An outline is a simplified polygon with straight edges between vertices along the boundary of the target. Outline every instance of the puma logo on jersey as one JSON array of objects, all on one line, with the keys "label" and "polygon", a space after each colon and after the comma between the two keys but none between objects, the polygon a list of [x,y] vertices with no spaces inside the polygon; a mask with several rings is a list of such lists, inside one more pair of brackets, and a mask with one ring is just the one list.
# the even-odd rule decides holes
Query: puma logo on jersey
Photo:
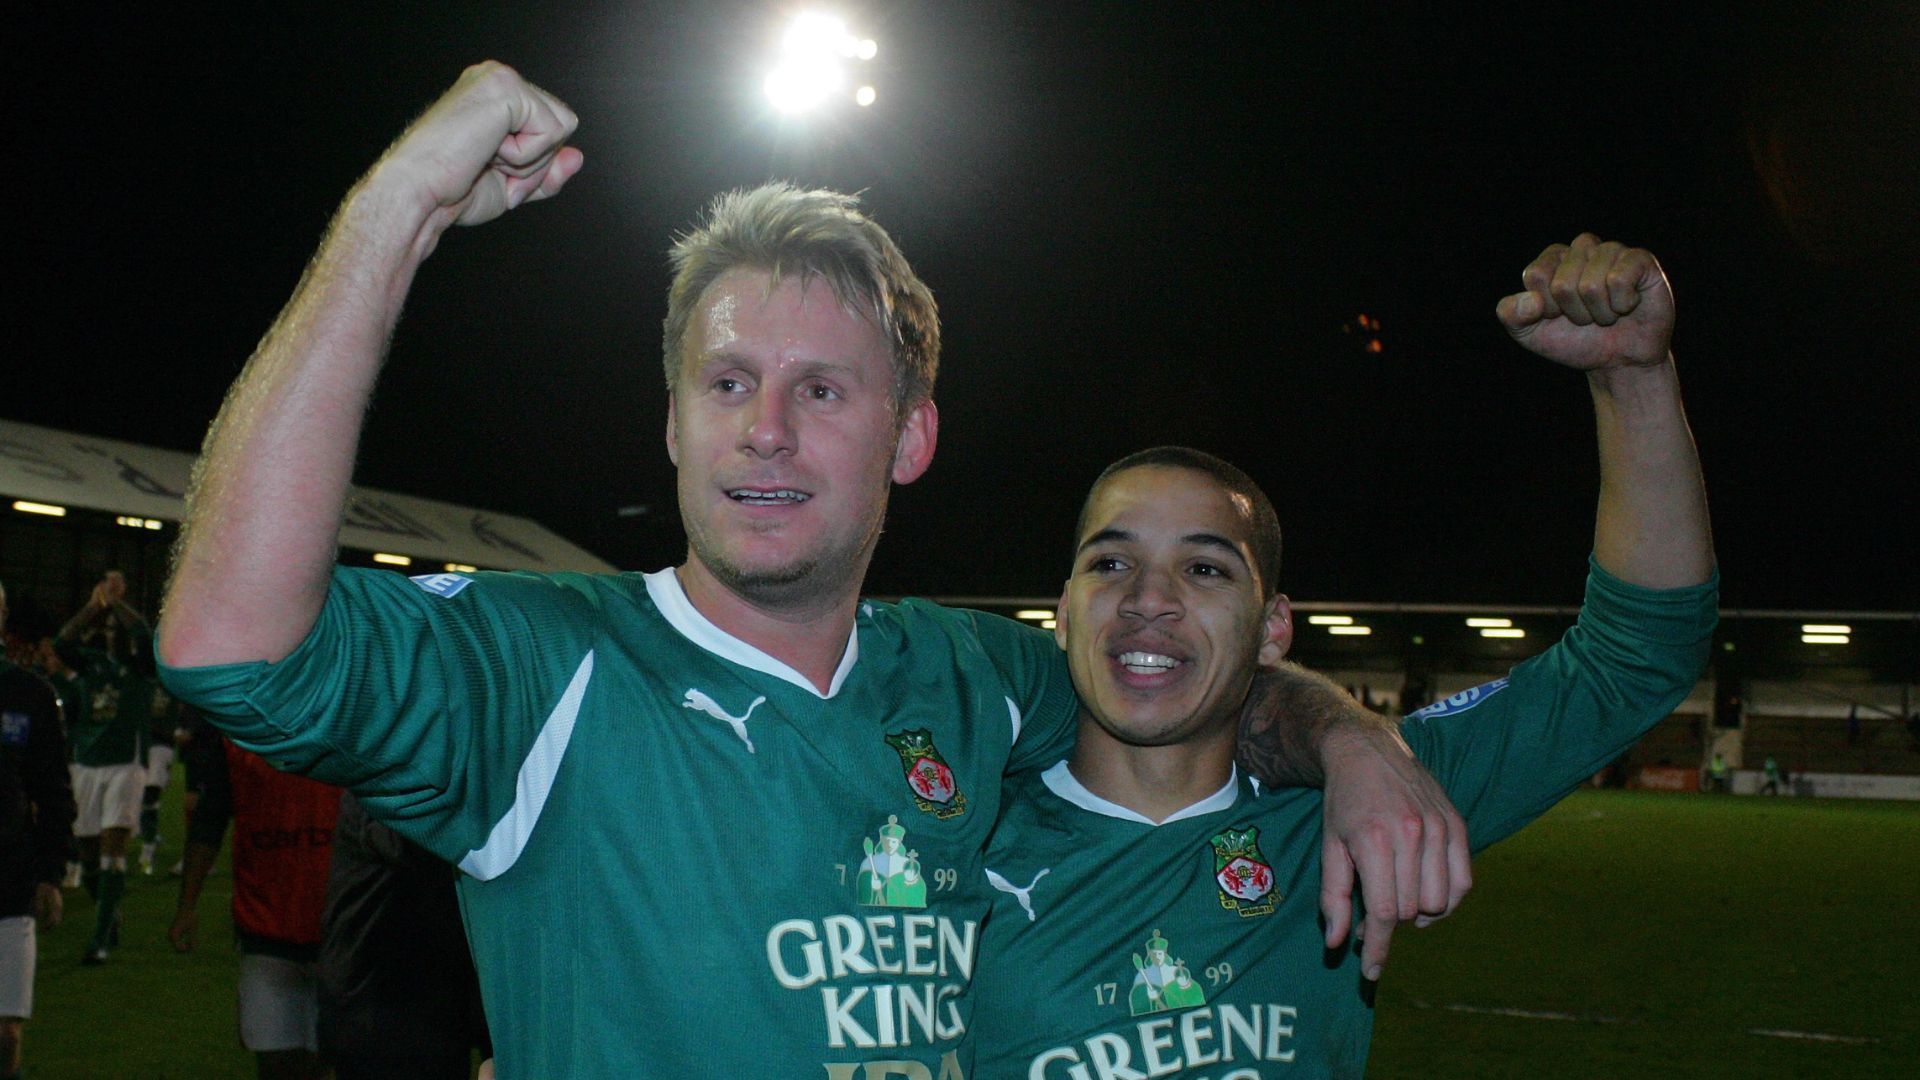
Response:
[{"label": "puma logo on jersey", "polygon": [[1025,888],[1016,887],[1000,874],[990,868],[984,870],[991,885],[996,889],[1014,896],[1031,922],[1036,921],[1036,914],[1031,901],[1031,892],[1041,879],[1050,872],[1050,867],[1040,869]]},{"label": "puma logo on jersey", "polygon": [[696,689],[687,689],[682,707],[698,710],[728,724],[743,742],[750,753],[755,752],[753,743],[746,730],[746,722],[756,708],[767,700],[765,696],[756,697],[742,716],[735,717],[724,711],[710,696]]}]

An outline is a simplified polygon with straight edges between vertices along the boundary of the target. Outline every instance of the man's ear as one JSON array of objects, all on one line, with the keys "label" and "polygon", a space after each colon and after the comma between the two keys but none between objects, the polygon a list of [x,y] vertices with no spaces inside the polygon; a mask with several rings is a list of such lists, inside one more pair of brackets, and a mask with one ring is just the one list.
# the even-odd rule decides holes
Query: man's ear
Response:
[{"label": "man's ear", "polygon": [[1262,639],[1257,658],[1260,666],[1277,667],[1290,649],[1293,636],[1293,621],[1289,597],[1284,594],[1277,594],[1265,604],[1262,631]]},{"label": "man's ear", "polygon": [[1068,608],[1066,590],[1064,584],[1062,592],[1056,604],[1054,619],[1055,623],[1054,636],[1057,646],[1064,651],[1067,647],[1067,637],[1068,625],[1067,612]]},{"label": "man's ear", "polygon": [[936,448],[939,420],[937,407],[931,399],[923,399],[910,409],[901,428],[892,468],[892,478],[896,483],[907,484],[917,480],[930,466]]},{"label": "man's ear", "polygon": [[676,395],[669,390],[668,410],[665,433],[667,448],[670,460],[678,467],[677,444]]}]

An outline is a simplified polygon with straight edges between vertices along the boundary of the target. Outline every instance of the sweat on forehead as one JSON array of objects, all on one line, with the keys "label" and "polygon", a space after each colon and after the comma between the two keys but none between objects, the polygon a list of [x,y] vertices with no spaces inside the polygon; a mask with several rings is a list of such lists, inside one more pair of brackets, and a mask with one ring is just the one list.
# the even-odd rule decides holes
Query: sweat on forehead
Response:
[{"label": "sweat on forehead", "polygon": [[1272,503],[1254,480],[1241,469],[1214,455],[1184,446],[1160,446],[1132,453],[1108,465],[1095,480],[1082,504],[1074,532],[1073,542],[1076,549],[1086,535],[1091,507],[1102,487],[1111,479],[1130,470],[1149,467],[1184,469],[1208,478],[1229,494],[1248,520],[1249,545],[1262,581],[1263,594],[1270,598],[1277,590],[1282,548],[1282,532]]}]

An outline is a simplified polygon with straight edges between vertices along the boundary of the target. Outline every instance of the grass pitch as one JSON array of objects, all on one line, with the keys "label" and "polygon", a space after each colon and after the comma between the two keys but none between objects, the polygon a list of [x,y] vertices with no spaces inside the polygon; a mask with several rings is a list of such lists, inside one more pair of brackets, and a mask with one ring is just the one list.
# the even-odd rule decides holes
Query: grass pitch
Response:
[{"label": "grass pitch", "polygon": [[[1476,861],[1476,888],[1459,914],[1425,931],[1400,930],[1380,993],[1370,1077],[1914,1077],[1920,1068],[1920,803],[1882,803],[1583,791]],[[94,911],[83,893],[68,893],[66,924],[41,936],[36,1014],[25,1035],[27,1076],[35,1080],[251,1078],[254,1064],[237,1039],[229,878],[223,861],[202,895],[200,948],[176,955],[165,940],[178,882],[164,876],[130,880],[122,945],[104,968],[78,966]],[[162,869],[179,857],[182,837],[176,785],[164,807]]]},{"label": "grass pitch", "polygon": [[1459,914],[1426,931],[1401,930],[1378,997],[1372,1077],[1914,1077],[1920,1069],[1920,804],[1583,791],[1476,861],[1476,888]]}]

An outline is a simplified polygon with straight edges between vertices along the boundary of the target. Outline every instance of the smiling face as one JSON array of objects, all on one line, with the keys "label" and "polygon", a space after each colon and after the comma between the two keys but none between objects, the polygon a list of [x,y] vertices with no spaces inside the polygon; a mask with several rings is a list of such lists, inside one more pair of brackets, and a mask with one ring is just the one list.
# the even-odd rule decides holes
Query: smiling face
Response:
[{"label": "smiling face", "polygon": [[883,521],[890,483],[916,480],[931,460],[937,416],[930,400],[910,405],[903,422],[897,422],[893,398],[893,366],[887,340],[873,323],[841,306],[826,283],[787,275],[769,290],[769,273],[733,269],[708,286],[693,316],[670,404],[667,436],[670,455],[678,468],[679,503],[689,540],[689,570],[710,576],[743,600],[780,609],[857,592]]},{"label": "smiling face", "polygon": [[1104,478],[1088,502],[1073,571],[1059,605],[1056,639],[1067,653],[1075,688],[1101,733],[1132,746],[1161,746],[1230,735],[1257,665],[1278,663],[1291,640],[1290,610],[1282,594],[1268,599],[1253,553],[1250,503],[1206,474],[1186,468],[1153,465],[1127,469]]}]

